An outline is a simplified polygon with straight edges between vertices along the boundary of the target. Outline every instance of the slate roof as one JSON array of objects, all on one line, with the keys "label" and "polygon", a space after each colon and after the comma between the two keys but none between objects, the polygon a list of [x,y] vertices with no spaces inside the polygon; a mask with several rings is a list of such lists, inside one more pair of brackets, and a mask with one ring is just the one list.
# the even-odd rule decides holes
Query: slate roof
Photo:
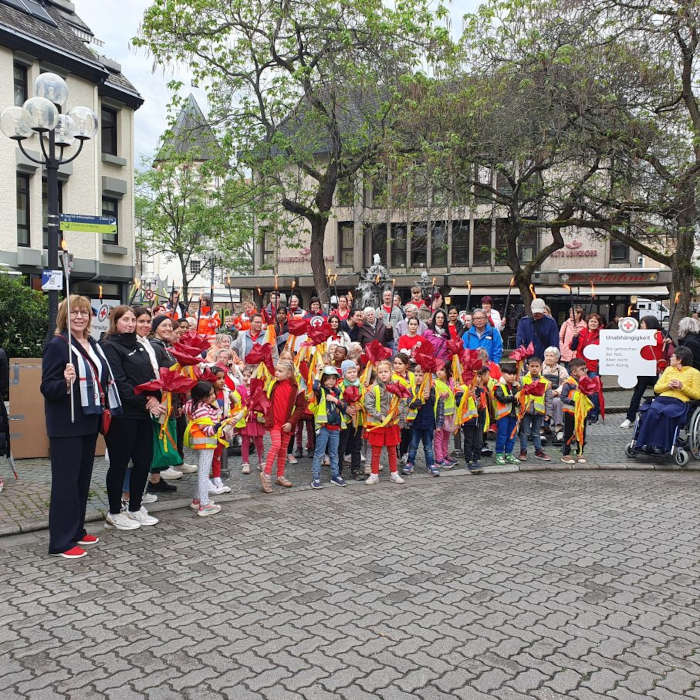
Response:
[{"label": "slate roof", "polygon": [[86,32],[92,33],[85,23],[75,14],[42,0],[41,4],[55,22],[54,26],[5,3],[0,0],[0,45],[27,53],[41,60],[52,63],[100,85],[100,90],[106,87],[111,96],[122,100],[135,110],[144,102],[136,88],[120,73],[112,72],[101,63],[100,58],[71,28],[71,23]]},{"label": "slate roof", "polygon": [[184,157],[201,162],[214,159],[220,151],[220,146],[212,129],[194,96],[190,93],[186,99],[174,125],[170,131],[164,135],[164,142],[155,159],[156,162],[169,160],[173,156]]}]

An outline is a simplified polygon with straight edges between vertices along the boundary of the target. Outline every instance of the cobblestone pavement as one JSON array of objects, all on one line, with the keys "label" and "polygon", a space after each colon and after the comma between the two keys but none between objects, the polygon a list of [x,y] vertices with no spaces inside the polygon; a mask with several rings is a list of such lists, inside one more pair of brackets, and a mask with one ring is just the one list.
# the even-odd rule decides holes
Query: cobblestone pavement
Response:
[{"label": "cobblestone pavement", "polygon": [[[46,458],[17,461],[20,479],[15,481],[8,467],[0,463],[0,473],[5,479],[5,489],[0,495],[0,536],[46,528],[48,524],[48,508],[50,488],[50,469]],[[657,463],[648,458],[628,459],[624,454],[624,445],[632,438],[632,431],[618,428],[623,416],[610,414],[605,422],[589,427],[589,444],[586,451],[589,462],[586,468],[606,468],[673,469],[675,465],[669,460]],[[256,469],[257,459],[252,455],[252,473],[246,476],[240,473],[240,456],[231,456],[229,462],[231,477],[227,480],[232,489],[232,495],[221,499],[247,498],[259,492],[259,482]],[[103,517],[108,508],[105,484],[107,463],[99,456],[95,462],[87,514],[88,520],[96,520]],[[191,498],[196,485],[196,473],[171,483],[177,484],[178,490],[175,494],[159,495],[159,502],[148,508],[158,511],[164,508],[184,507]],[[311,460],[305,457],[296,465],[288,465],[287,474],[297,488],[309,488]],[[531,448],[530,460],[521,466],[519,470],[531,470],[547,468],[569,468],[559,462],[560,448],[548,446],[547,450],[553,458],[551,463],[544,463],[534,459]],[[417,478],[424,478],[422,450],[417,457]],[[468,477],[462,458],[454,472]],[[493,467],[493,471],[517,471],[518,467]],[[700,462],[691,461],[686,470],[700,469]],[[191,452],[187,455],[188,461],[196,463],[196,456]],[[484,465],[493,464],[493,459],[485,458]],[[352,483],[351,487],[362,487],[362,484]]]},{"label": "cobblestone pavement", "polygon": [[91,528],[104,538],[82,561],[47,558],[43,532],[0,539],[0,578],[5,594],[0,602],[0,698],[22,697],[361,698],[688,698],[700,698],[700,606],[698,602],[700,498],[696,473],[620,472],[548,472],[414,480],[400,487],[383,478],[379,486],[296,492],[226,504],[221,514],[204,520],[185,509],[165,513],[159,526],[128,533]]}]

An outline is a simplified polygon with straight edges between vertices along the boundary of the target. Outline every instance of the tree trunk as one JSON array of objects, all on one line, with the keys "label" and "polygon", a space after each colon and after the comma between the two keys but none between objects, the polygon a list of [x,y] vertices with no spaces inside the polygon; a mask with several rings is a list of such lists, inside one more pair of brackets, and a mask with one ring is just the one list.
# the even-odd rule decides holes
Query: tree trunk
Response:
[{"label": "tree trunk", "polygon": [[520,292],[522,302],[525,308],[525,314],[529,316],[531,303],[533,298],[530,289],[530,277],[523,268],[514,272],[515,283]]},{"label": "tree trunk", "polygon": [[311,225],[311,239],[310,243],[311,265],[316,295],[321,301],[322,306],[328,305],[330,300],[324,255],[324,241],[326,224],[327,218],[321,214],[309,218]]},{"label": "tree trunk", "polygon": [[182,300],[185,306],[185,309],[188,309],[189,305],[189,288],[186,271],[187,272],[185,263],[182,257],[178,256],[180,264],[182,279]]},{"label": "tree trunk", "polygon": [[694,245],[694,232],[692,227],[682,226],[677,237],[676,250],[672,256],[673,262],[671,267],[672,275],[672,282],[670,286],[670,311],[672,323],[669,328],[669,335],[676,336],[679,321],[690,314],[690,303],[692,295],[694,278],[694,268],[691,261]]}]

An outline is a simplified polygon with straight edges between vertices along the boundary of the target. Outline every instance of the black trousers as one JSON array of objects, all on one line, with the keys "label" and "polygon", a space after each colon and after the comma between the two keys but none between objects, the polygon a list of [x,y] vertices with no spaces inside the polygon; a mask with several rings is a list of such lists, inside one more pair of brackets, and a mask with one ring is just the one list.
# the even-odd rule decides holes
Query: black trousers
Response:
[{"label": "black trousers", "polygon": [[121,507],[121,496],[124,477],[129,461],[133,462],[130,484],[130,492],[129,511],[134,512],[140,510],[142,497],[148,475],[153,454],[153,432],[152,423],[149,418],[137,419],[114,417],[106,439],[110,460],[110,464],[106,479],[106,483],[111,514],[119,514]]},{"label": "black trousers", "polygon": [[56,554],[67,550],[74,546],[75,542],[85,536],[84,521],[94,459],[97,433],[90,435],[60,438],[50,438],[50,456],[52,476],[49,517],[49,553]]},{"label": "black trousers", "polygon": [[184,435],[187,427],[188,421],[186,416],[182,415],[176,419],[177,437],[177,450],[184,463]]},{"label": "black trousers", "polygon": [[408,452],[412,437],[412,432],[411,428],[402,428],[400,432],[399,458],[404,456],[408,454]]},{"label": "black trousers", "polygon": [[658,379],[658,376],[639,376],[627,412],[626,417],[630,422],[634,422],[644,393],[649,386],[654,386]]},{"label": "black trousers", "polygon": [[479,461],[481,454],[483,426],[478,418],[465,423],[462,427],[463,445],[464,457],[467,464]]},{"label": "black trousers", "polygon": [[[564,444],[562,448],[562,452],[565,456],[570,454],[572,449],[571,445],[576,444],[577,440],[574,436],[575,426],[574,414],[565,411],[563,415],[564,421],[564,434],[563,436]],[[583,453],[583,449],[586,441],[586,425],[584,422],[583,439],[583,444],[578,446],[578,452]]]},{"label": "black trousers", "polygon": [[340,434],[338,456],[339,454],[339,468],[341,475],[344,466],[343,459],[346,454],[350,454],[351,458],[351,464],[350,469],[353,476],[359,473],[361,469],[362,426],[355,428],[350,424],[347,428],[341,430]]}]

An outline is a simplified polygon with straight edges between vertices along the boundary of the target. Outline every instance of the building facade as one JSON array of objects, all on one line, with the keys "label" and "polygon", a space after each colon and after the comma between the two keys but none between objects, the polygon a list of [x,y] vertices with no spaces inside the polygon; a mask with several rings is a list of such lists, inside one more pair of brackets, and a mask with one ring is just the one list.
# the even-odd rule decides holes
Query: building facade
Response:
[{"label": "building facade", "polygon": [[[124,300],[134,275],[134,113],[143,103],[142,97],[121,72],[120,65],[98,53],[100,43],[76,13],[70,0],[46,0],[27,3],[22,0],[0,0],[0,108],[14,104],[20,105],[33,94],[34,81],[43,72],[58,73],[66,82],[70,92],[66,112],[76,105],[89,106],[99,118],[99,128],[95,137],[86,142],[77,160],[60,167],[59,176],[59,208],[62,213],[115,216],[119,230],[115,234],[65,233],[66,243],[74,255],[73,290],[94,299]],[[3,173],[0,183],[0,268],[23,274],[33,288],[40,288],[42,270],[47,267],[47,197],[46,174],[40,166],[25,157],[14,142],[2,136],[0,140],[0,163]],[[32,156],[40,158],[41,148],[38,135],[34,135],[22,144]]]}]

